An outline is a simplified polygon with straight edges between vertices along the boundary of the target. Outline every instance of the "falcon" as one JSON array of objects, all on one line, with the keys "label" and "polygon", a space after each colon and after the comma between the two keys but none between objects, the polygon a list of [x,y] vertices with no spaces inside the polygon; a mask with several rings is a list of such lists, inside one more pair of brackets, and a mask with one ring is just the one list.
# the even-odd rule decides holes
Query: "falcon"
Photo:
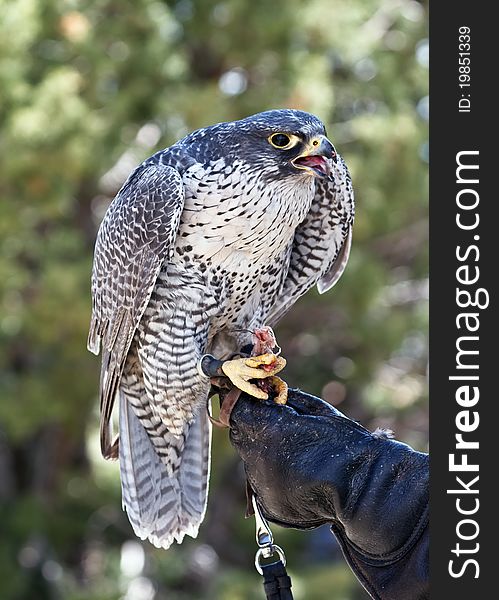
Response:
[{"label": "falcon", "polygon": [[[92,314],[87,348],[97,355],[102,348],[100,388],[100,441],[104,458],[119,458],[123,505],[136,535],[163,549],[187,535],[196,536],[206,510],[210,464],[211,423],[205,406],[211,382],[199,366],[208,352],[223,361],[222,369],[236,387],[262,399],[268,397],[264,387],[255,386],[255,380],[273,376],[283,367],[270,352],[247,358],[230,358],[262,332],[268,332],[306,291],[316,285],[320,294],[330,289],[342,274],[349,256],[354,209],[353,191],[347,167],[327,137],[323,123],[313,115],[298,110],[271,110],[233,122],[221,123],[196,131],[147,159],[133,171],[108,208],[97,235],[92,276]],[[116,401],[119,405],[119,437],[113,440],[111,415]]]}]

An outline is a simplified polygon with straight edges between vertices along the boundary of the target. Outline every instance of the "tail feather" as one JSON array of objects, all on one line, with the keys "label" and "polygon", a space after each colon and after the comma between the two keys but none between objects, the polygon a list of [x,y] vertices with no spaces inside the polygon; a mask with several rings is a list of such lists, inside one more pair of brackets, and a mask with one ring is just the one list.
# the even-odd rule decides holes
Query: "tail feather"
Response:
[{"label": "tail feather", "polygon": [[[154,525],[156,515],[154,509],[158,499],[159,484],[161,480],[162,466],[143,427],[123,394],[120,392],[120,420],[119,424],[120,434],[119,452],[123,507],[127,512],[135,533],[142,539],[146,539]],[[148,502],[143,502],[144,497],[148,497]]]},{"label": "tail feather", "polygon": [[191,425],[186,440],[182,456],[182,460],[179,472],[179,481],[182,498],[183,520],[186,524],[190,522],[202,522],[206,511],[211,459],[211,425],[206,411],[201,410]]},{"label": "tail feather", "polygon": [[124,394],[120,394],[120,466],[123,507],[126,511],[135,533],[140,539],[148,539],[157,547],[168,548],[174,541],[181,542],[186,534],[195,538],[205,513],[208,485],[210,454],[211,425],[204,413],[200,413],[192,423],[187,433],[181,462],[179,468],[171,474],[156,452],[146,432]]}]

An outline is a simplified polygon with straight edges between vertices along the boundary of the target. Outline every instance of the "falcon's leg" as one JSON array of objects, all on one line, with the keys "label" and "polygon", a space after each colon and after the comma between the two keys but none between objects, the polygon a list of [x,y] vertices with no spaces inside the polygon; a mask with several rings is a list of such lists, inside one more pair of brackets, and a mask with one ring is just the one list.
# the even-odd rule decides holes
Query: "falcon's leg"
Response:
[{"label": "falcon's leg", "polygon": [[[267,326],[262,326],[254,329],[253,334],[253,349],[252,354],[256,359],[262,355],[278,357],[282,349],[278,346],[275,334],[271,327]],[[274,375],[272,375],[259,382],[259,387],[268,393],[272,390],[276,394],[273,401],[279,404],[286,404],[288,387],[285,381]],[[280,359],[284,361],[284,367],[286,363],[285,359]]]}]

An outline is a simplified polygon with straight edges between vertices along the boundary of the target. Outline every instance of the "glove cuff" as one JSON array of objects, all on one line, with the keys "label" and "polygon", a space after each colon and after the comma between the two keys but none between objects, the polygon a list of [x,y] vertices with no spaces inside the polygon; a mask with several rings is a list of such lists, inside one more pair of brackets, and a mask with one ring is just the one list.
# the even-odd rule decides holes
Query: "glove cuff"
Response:
[{"label": "glove cuff", "polygon": [[429,539],[428,531],[429,517],[428,505],[421,515],[412,532],[402,546],[386,554],[372,554],[360,548],[349,540],[342,525],[338,523],[331,525],[331,530],[338,541],[347,562],[359,581],[374,600],[421,600],[429,598],[429,582],[428,563]]}]

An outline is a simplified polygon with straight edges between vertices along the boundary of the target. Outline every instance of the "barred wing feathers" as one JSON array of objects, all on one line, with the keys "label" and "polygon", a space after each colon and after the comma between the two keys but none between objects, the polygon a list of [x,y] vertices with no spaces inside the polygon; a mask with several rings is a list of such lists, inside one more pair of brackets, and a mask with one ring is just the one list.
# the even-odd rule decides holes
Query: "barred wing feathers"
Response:
[{"label": "barred wing feathers", "polygon": [[129,178],[111,204],[100,227],[96,243],[92,276],[92,315],[88,340],[88,349],[97,355],[102,344],[102,363],[100,393],[101,427],[101,449],[104,457],[116,457],[116,448],[111,447],[112,433],[110,419],[126,357],[136,329],[148,303],[163,263],[171,254],[184,203],[184,191],[180,173],[172,167],[159,164],[141,165]]}]

